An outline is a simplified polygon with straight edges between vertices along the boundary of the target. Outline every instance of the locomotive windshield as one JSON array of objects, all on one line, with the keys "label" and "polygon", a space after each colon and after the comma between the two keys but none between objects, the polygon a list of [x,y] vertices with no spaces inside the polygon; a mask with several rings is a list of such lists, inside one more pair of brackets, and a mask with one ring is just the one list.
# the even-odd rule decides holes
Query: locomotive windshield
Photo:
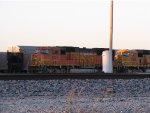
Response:
[{"label": "locomotive windshield", "polygon": [[47,50],[36,50],[35,54],[36,53],[48,54],[50,52]]},{"label": "locomotive windshield", "polygon": [[116,52],[116,55],[121,56],[128,56],[129,54],[130,53],[126,50],[120,50]]},{"label": "locomotive windshield", "polygon": [[128,52],[124,52],[123,51],[122,56],[128,56],[130,54]]}]

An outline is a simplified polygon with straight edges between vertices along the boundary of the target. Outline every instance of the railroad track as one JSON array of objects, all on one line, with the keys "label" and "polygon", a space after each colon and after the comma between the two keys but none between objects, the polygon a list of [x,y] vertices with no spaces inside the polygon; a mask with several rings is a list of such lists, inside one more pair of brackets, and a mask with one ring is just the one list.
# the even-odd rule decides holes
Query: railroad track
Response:
[{"label": "railroad track", "polygon": [[14,73],[13,74],[7,73],[8,74],[4,73],[0,73],[0,80],[44,80],[53,79],[51,80],[56,79],[60,80],[63,79],[137,79],[150,78],[150,73],[143,73],[131,74],[127,74],[125,73],[126,74],[121,73],[123,74],[111,74],[95,73],[78,73],[62,74],[32,74]]}]

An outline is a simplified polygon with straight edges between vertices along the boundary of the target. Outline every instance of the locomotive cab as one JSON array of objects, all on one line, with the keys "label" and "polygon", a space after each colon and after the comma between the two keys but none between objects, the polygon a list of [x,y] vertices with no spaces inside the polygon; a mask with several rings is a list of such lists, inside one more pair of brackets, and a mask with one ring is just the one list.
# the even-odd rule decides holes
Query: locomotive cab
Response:
[{"label": "locomotive cab", "polygon": [[117,61],[117,62],[122,64],[124,66],[134,66],[138,64],[137,61],[138,63],[138,55],[137,51],[132,50],[128,51],[130,50],[118,50],[116,53],[115,57],[115,61]]},{"label": "locomotive cab", "polygon": [[32,72],[38,72],[42,70],[44,70],[42,69],[46,67],[45,66],[49,64],[51,62],[50,55],[50,51],[48,47],[38,47],[37,49],[36,47],[35,54],[34,52],[31,56],[31,59],[29,67],[29,71]]},{"label": "locomotive cab", "polygon": [[35,53],[32,54],[31,59],[31,65],[34,65],[32,66],[37,65],[35,66],[46,65],[49,61],[50,63],[50,57],[49,59],[50,54],[49,49],[46,47],[40,47],[35,50]]},{"label": "locomotive cab", "polygon": [[37,49],[36,47],[35,54],[34,52],[31,56],[31,60],[30,64],[29,69],[31,72],[40,72],[41,70],[41,73],[47,73],[49,70],[52,71],[50,70],[54,71],[54,66],[55,68],[57,64],[60,59],[60,49],[56,47],[38,47]]}]

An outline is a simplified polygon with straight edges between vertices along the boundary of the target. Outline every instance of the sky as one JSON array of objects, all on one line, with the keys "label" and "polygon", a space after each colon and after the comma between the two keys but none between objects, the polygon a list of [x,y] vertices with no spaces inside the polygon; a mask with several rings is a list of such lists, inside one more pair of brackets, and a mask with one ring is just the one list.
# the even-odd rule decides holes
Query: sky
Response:
[{"label": "sky", "polygon": [[[40,46],[71,46],[93,48],[109,48],[110,16],[110,0],[0,0],[0,51],[7,51],[8,46],[15,45]],[[113,42],[113,49],[150,49],[150,0],[114,0],[114,5]]]}]

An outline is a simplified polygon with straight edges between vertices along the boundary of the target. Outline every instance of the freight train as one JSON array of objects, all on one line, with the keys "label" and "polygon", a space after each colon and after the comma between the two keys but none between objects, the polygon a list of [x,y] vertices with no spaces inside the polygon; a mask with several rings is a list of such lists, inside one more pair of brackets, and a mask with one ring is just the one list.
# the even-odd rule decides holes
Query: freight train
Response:
[{"label": "freight train", "polygon": [[[74,47],[69,47],[63,46],[65,47],[60,46],[50,47],[51,46],[45,47],[46,46],[40,47],[24,47],[20,46],[19,52],[9,52],[5,53],[5,55],[0,54],[1,63],[0,64],[0,72],[19,72],[40,73],[97,73],[102,72],[102,55],[103,51],[108,50],[108,48],[88,48],[82,47],[84,48]],[[113,50],[113,64],[114,72],[130,72],[139,71],[144,72],[145,70],[150,68],[150,50],[130,50],[124,49],[126,50]]]},{"label": "freight train", "polygon": [[[75,71],[81,72],[81,70],[87,70],[85,71],[91,70],[91,72],[102,72],[102,53],[104,50],[108,50],[105,48],[95,48],[89,49],[85,48],[73,47],[39,47],[36,49],[36,53],[32,54],[31,63],[30,61],[29,69],[33,72],[38,72],[57,73],[64,73],[77,72]],[[150,67],[150,51],[130,50],[128,50],[124,49],[126,50],[113,50],[113,63],[114,71],[117,72],[122,72],[137,71],[141,71],[143,72]]]}]

